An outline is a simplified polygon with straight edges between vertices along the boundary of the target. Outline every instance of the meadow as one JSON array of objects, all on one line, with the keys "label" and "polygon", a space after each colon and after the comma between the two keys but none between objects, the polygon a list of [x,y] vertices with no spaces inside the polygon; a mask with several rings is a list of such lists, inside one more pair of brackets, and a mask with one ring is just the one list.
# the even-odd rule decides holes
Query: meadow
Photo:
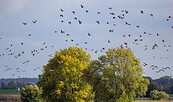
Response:
[{"label": "meadow", "polygon": [[1,89],[0,91],[0,95],[16,95],[21,93],[16,89],[12,90]]}]

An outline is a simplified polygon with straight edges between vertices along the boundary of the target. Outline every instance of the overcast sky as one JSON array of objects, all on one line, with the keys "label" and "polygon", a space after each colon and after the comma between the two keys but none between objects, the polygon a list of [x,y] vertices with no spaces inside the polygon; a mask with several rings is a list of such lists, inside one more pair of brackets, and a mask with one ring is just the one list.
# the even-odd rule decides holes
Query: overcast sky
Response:
[{"label": "overcast sky", "polygon": [[[70,46],[74,46],[78,43],[78,47],[87,48],[86,52],[91,53],[92,59],[97,59],[101,55],[106,53],[99,50],[103,48],[107,50],[109,48],[115,48],[121,45],[125,46],[124,42],[127,43],[128,47],[132,49],[136,57],[141,60],[141,66],[145,63],[149,64],[143,67],[146,76],[149,76],[155,79],[166,75],[173,76],[173,28],[173,0],[0,0],[0,78],[35,77],[42,73],[42,66],[47,64],[52,55],[53,57],[56,50],[59,51],[59,50]],[[170,67],[170,69],[157,73],[158,70],[165,68],[166,67]],[[142,39],[142,41],[138,41],[134,44],[135,39]],[[149,67],[153,66],[151,65],[158,66],[153,69]],[[122,18],[124,13],[124,18],[119,20],[118,15]],[[129,13],[122,12],[122,10],[127,10]],[[157,45],[154,50],[152,48],[156,43]],[[80,25],[78,20],[83,21]],[[140,9],[144,12],[141,15]],[[110,13],[114,13],[116,15],[110,15]],[[35,19],[37,23],[32,23]],[[89,32],[92,36],[87,36]],[[131,25],[125,25],[126,22]],[[82,4],[84,8],[80,8]],[[75,14],[71,13],[75,10]],[[100,15],[96,13],[100,11]],[[153,13],[153,17],[149,15]],[[59,16],[63,14],[63,18]],[[65,33],[61,33],[62,29]],[[109,30],[113,30],[113,32],[109,32]],[[96,21],[99,21],[99,25]],[[22,24],[26,22],[26,25]],[[139,28],[135,27],[139,25]],[[159,36],[156,36],[158,32]],[[107,43],[109,39],[110,43]],[[77,20],[74,19],[75,16]],[[60,10],[63,9],[63,12]]]}]

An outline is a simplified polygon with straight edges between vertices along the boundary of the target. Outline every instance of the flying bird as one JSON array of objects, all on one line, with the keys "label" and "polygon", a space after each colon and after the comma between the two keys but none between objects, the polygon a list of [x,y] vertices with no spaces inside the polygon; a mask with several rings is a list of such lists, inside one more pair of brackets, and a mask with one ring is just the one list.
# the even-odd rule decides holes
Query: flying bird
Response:
[{"label": "flying bird", "polygon": [[34,23],[38,22],[36,21],[38,20],[33,21],[32,19],[33,24]]},{"label": "flying bird", "polygon": [[88,36],[91,36],[90,32],[89,34],[88,32]]},{"label": "flying bird", "polygon": [[151,14],[149,15],[153,17],[153,14]]},{"label": "flying bird", "polygon": [[60,8],[61,12],[65,11],[62,9],[61,9]]},{"label": "flying bird", "polygon": [[142,15],[144,13],[141,9],[140,12]]},{"label": "flying bird", "polygon": [[75,14],[75,11],[72,11],[73,14]]},{"label": "flying bird", "polygon": [[28,23],[24,22],[22,24],[26,25]]},{"label": "flying bird", "polygon": [[81,3],[81,8],[85,8],[84,7]]},{"label": "flying bird", "polygon": [[100,24],[99,20],[98,22],[97,20],[96,23]]}]

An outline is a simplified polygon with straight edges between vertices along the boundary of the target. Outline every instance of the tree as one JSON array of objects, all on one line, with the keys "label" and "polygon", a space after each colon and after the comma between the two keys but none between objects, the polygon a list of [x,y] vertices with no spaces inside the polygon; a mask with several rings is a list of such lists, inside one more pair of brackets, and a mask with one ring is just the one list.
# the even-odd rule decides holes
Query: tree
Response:
[{"label": "tree", "polygon": [[12,87],[10,88],[13,89],[17,89],[17,82],[15,81],[10,81],[8,84],[8,86]]},{"label": "tree", "polygon": [[68,49],[66,48],[62,50],[62,48],[59,52],[57,51],[56,50],[55,56],[51,59],[50,59],[48,64],[45,66],[44,67],[44,71],[42,75],[39,75],[39,79],[38,86],[43,88],[43,95],[47,101],[48,102],[54,102],[71,101],[71,102],[75,101],[79,101],[81,102],[88,99],[90,97],[90,93],[92,88],[82,77],[83,73],[84,68],[85,69],[87,70],[88,65],[90,61],[91,56],[85,52],[82,48],[74,47],[69,47]]},{"label": "tree", "polygon": [[94,90],[95,94],[95,101],[98,102],[108,102],[106,101],[115,102],[133,102],[136,95],[140,96],[145,95],[146,92],[148,87],[146,86],[149,84],[149,80],[145,78],[143,78],[143,70],[140,64],[140,60],[136,58],[131,50],[132,49],[119,48],[119,47],[116,49],[109,49],[106,53],[106,55],[102,55],[102,56],[97,59],[99,60],[92,61],[89,67],[90,71],[89,69],[88,72],[85,73],[91,73],[86,75],[87,76],[91,78],[92,78],[92,80],[88,78],[88,80],[90,80]]},{"label": "tree", "polygon": [[160,91],[160,92],[157,90],[153,90],[152,92],[151,90],[150,97],[154,100],[158,100],[165,99],[169,97],[168,94],[167,95],[164,91]]},{"label": "tree", "polygon": [[159,87],[157,83],[155,82],[150,82],[150,84],[148,86],[148,91],[146,93],[146,97],[150,97],[150,92],[154,90],[159,90]]},{"label": "tree", "polygon": [[9,87],[5,82],[1,82],[1,89],[7,89]]},{"label": "tree", "polygon": [[21,98],[22,102],[41,102],[42,100],[41,96],[42,92],[36,85],[33,86],[31,85],[27,86],[25,87],[27,88],[22,88],[21,93],[20,91],[21,95]]},{"label": "tree", "polygon": [[164,88],[164,91],[169,94],[173,94],[173,86],[166,86],[168,87]]}]

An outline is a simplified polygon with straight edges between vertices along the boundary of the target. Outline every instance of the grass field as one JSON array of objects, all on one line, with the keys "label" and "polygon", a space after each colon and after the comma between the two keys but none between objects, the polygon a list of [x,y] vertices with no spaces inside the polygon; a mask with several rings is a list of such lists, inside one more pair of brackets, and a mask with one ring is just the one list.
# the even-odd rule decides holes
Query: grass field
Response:
[{"label": "grass field", "polygon": [[21,93],[17,90],[0,90],[0,95],[14,95],[19,94]]},{"label": "grass field", "polygon": [[134,101],[137,102],[173,102],[173,101]]}]

